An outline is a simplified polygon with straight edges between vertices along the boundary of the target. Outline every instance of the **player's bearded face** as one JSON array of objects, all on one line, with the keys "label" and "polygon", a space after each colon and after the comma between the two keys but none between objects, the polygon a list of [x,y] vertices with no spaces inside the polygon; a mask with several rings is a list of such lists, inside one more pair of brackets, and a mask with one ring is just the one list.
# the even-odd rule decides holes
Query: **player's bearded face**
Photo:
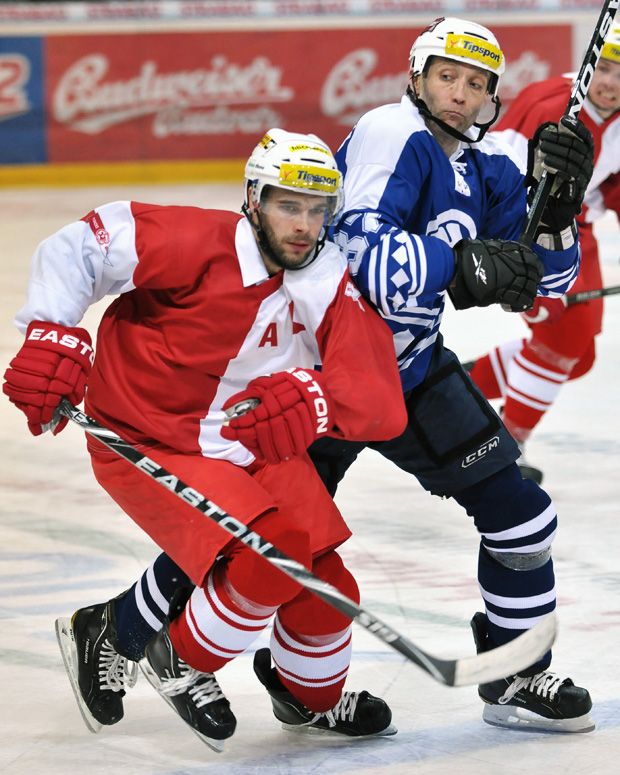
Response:
[{"label": "player's bearded face", "polygon": [[314,249],[324,226],[328,210],[327,198],[273,188],[266,201],[261,202],[260,209],[262,231],[270,247],[270,256],[263,256],[268,271],[272,272],[281,269],[295,269],[305,262]]},{"label": "player's bearded face", "polygon": [[432,61],[425,75],[416,77],[414,85],[418,94],[426,104],[432,114],[460,132],[464,132],[472,126],[488,99],[488,85],[489,73],[477,67],[459,63],[452,60],[436,57]]}]

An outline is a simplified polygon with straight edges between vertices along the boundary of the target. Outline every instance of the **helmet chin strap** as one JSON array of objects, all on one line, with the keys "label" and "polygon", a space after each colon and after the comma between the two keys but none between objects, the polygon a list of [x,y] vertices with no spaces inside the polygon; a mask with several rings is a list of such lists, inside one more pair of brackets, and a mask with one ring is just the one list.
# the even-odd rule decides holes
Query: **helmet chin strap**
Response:
[{"label": "helmet chin strap", "polygon": [[488,130],[497,119],[501,108],[501,102],[497,96],[493,97],[492,101],[495,106],[495,111],[491,120],[486,123],[478,123],[474,122],[473,126],[479,129],[478,137],[473,139],[459,131],[442,120],[432,114],[424,101],[418,96],[410,84],[406,92],[407,95],[425,119],[433,121],[436,124],[446,133],[459,141],[471,144],[480,142]]},{"label": "helmet chin strap", "polygon": [[[248,220],[254,232],[259,247],[273,263],[280,266],[280,259],[275,253],[263,226],[259,212],[255,209],[257,224],[253,221],[252,212],[245,202],[242,205],[241,210]],[[315,260],[322,249],[325,243],[327,235],[327,228],[324,228],[321,235],[317,240],[314,251],[303,263],[295,267],[286,267],[287,271],[297,271],[306,267]]]}]

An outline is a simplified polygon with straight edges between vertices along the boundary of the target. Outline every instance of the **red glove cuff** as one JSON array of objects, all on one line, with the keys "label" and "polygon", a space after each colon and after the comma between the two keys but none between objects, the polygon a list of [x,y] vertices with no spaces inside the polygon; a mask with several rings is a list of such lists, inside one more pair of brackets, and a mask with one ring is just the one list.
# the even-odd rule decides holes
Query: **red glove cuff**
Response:
[{"label": "red glove cuff", "polygon": [[55,352],[64,357],[68,357],[80,364],[86,373],[90,372],[94,359],[94,352],[89,332],[82,328],[68,327],[54,323],[38,321],[32,321],[27,328],[24,346]]},{"label": "red glove cuff", "polygon": [[327,392],[323,387],[321,373],[315,370],[294,367],[283,374],[298,390],[302,398],[305,402],[315,422],[315,432],[317,436],[327,433],[330,429],[332,424],[331,417],[331,407]]}]

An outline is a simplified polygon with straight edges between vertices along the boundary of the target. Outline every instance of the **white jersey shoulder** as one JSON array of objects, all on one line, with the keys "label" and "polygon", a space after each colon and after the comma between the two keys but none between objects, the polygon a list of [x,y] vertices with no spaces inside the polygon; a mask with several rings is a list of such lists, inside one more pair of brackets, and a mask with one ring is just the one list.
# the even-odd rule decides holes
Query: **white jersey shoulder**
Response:
[{"label": "white jersey shoulder", "polygon": [[399,103],[389,104],[373,109],[361,117],[351,134],[347,143],[345,158],[346,172],[344,182],[345,211],[360,210],[377,210],[386,186],[395,170],[411,137],[417,133],[429,133],[419,113],[406,95]]},{"label": "white jersey shoulder", "polygon": [[508,157],[515,165],[524,176],[527,170],[527,139],[518,133],[511,130],[507,130],[502,132],[493,132],[489,133],[480,141],[474,147],[481,153],[490,156],[501,156]]},{"label": "white jersey shoulder", "polygon": [[98,207],[94,213],[97,218],[85,219],[68,224],[39,244],[32,258],[30,281],[25,304],[14,319],[17,327],[23,334],[31,320],[52,320],[67,326],[78,325],[89,306],[108,295],[113,295],[133,289],[133,274],[138,262],[135,246],[135,225],[129,201],[117,201]]}]

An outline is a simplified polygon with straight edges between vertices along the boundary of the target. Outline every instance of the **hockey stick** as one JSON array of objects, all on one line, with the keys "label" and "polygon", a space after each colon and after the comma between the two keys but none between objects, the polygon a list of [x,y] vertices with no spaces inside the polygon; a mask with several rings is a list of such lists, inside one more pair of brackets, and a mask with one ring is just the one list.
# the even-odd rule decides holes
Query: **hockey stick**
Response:
[{"label": "hockey stick", "polygon": [[557,625],[555,615],[551,613],[535,626],[504,646],[473,656],[457,659],[442,659],[424,651],[370,612],[342,594],[339,590],[314,575],[301,564],[283,553],[247,526],[219,507],[205,496],[179,479],[110,430],[104,427],[63,399],[58,408],[58,414],[67,418],[157,482],[276,566],[284,573],[315,594],[327,603],[350,618],[419,667],[437,681],[450,686],[461,686],[485,683],[511,675],[532,665],[550,648],[555,638]]},{"label": "hockey stick", "polygon": [[614,295],[620,293],[620,286],[610,286],[610,287],[588,290],[566,295],[566,304],[569,306],[610,295]]},{"label": "hockey stick", "polygon": [[[603,7],[594,29],[593,34],[583,59],[582,64],[572,89],[570,98],[562,118],[576,121],[588,92],[593,75],[602,51],[604,40],[612,25],[620,0],[605,0]],[[546,203],[552,187],[555,176],[543,169],[542,174],[529,210],[524,231],[518,240],[527,245],[532,243]]]}]

